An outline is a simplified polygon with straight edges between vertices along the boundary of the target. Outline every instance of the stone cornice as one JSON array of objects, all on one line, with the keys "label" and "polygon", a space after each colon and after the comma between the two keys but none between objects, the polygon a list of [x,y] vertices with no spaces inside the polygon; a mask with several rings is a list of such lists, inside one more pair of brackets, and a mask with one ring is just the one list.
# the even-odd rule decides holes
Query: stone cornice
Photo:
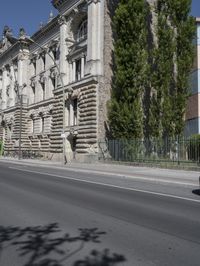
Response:
[{"label": "stone cornice", "polygon": [[[75,89],[82,88],[82,87],[94,84],[96,85],[98,82],[98,76],[87,76],[89,77],[85,77],[85,78],[80,80],[80,81],[72,83],[69,84],[64,87],[65,92],[68,92],[68,90]],[[63,89],[60,87],[58,87],[58,88],[54,90],[55,95],[56,94],[59,94],[63,92]]]},{"label": "stone cornice", "polygon": [[9,57],[8,54],[15,50],[16,50],[16,55],[19,51],[20,49],[20,46],[18,42],[16,43],[15,44],[11,46],[1,54],[0,55],[0,60],[3,60],[5,57],[7,59]]},{"label": "stone cornice", "polygon": [[30,110],[45,106],[49,105],[50,104],[55,102],[55,99],[53,98],[51,98],[49,99],[35,103],[32,104],[27,107],[28,110]]},{"label": "stone cornice", "polygon": [[59,15],[58,15],[54,18],[48,23],[44,26],[38,31],[33,34],[31,38],[34,40],[36,40],[43,36],[57,25],[58,25],[58,21]]},{"label": "stone cornice", "polygon": [[53,6],[57,9],[63,5],[67,0],[52,0],[51,2]]}]

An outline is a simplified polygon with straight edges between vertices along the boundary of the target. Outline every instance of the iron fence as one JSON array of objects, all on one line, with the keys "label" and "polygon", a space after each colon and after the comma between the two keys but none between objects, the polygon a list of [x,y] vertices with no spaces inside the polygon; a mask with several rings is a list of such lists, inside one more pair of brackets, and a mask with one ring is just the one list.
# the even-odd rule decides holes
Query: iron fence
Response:
[{"label": "iron fence", "polygon": [[129,140],[114,140],[100,141],[99,145],[101,152],[101,159],[108,160],[130,162],[151,162],[162,163],[185,164],[196,165],[200,166],[200,138],[189,139],[181,137],[173,138],[157,139],[145,139],[141,140],[137,139]]}]

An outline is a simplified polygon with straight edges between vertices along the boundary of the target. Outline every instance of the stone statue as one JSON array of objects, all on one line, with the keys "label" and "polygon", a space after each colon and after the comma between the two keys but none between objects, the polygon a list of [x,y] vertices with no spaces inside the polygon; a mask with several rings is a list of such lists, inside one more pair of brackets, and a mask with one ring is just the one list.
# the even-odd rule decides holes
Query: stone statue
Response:
[{"label": "stone statue", "polygon": [[19,35],[20,38],[25,38],[26,37],[26,33],[24,28],[20,28]]}]

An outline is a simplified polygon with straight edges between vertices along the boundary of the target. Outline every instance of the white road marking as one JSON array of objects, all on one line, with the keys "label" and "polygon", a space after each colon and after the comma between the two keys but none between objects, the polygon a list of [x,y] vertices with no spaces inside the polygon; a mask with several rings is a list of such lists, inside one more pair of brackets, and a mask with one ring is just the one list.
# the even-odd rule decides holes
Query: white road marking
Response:
[{"label": "white road marking", "polygon": [[[133,175],[127,174],[122,174],[107,172],[99,171],[88,169],[80,169],[70,167],[70,168],[59,167],[55,166],[55,168],[68,170],[69,171],[85,173],[92,173],[94,174],[107,175],[122,178],[129,178],[141,181],[142,180],[146,181],[150,181],[158,183],[172,184],[186,186],[197,187],[198,185],[198,180],[196,180],[196,184],[187,182],[181,182],[172,180],[174,179],[167,180],[161,179],[156,177],[156,178],[140,176]],[[24,167],[28,166],[32,166],[34,167],[36,166],[28,163],[25,164],[27,165],[23,165]],[[51,168],[51,165],[50,167],[46,165],[42,165],[41,167],[46,168]],[[17,163],[17,165],[22,165],[19,163]]]},{"label": "white road marking", "polygon": [[53,174],[41,172],[28,170],[12,167],[8,167],[11,169],[17,170],[19,171],[33,173],[37,174],[44,175],[61,178],[71,180],[85,183],[98,185],[110,187],[114,188],[121,189],[129,191],[139,192],[149,194],[155,195],[172,198],[184,200],[194,202],[200,203],[200,200],[191,199],[191,198],[182,197],[174,195],[167,194],[156,192],[131,188],[124,187],[115,185],[98,182],[86,180],[75,178],[64,176]]}]

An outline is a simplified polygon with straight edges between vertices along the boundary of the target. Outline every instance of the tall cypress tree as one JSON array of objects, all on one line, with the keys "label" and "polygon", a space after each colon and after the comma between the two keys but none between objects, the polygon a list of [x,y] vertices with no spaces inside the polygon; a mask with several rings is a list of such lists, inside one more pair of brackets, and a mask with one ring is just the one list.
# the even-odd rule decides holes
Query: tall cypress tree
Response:
[{"label": "tall cypress tree", "polygon": [[156,4],[157,22],[156,31],[157,39],[157,43],[154,49],[153,60],[154,64],[152,74],[152,85],[154,92],[151,100],[149,126],[151,128],[150,132],[151,136],[164,136],[173,137],[182,133],[184,128],[184,115],[186,107],[186,103],[189,93],[189,78],[193,60],[193,48],[192,39],[194,38],[195,28],[194,19],[190,15],[191,0],[157,0]]},{"label": "tall cypress tree", "polygon": [[144,117],[143,110],[143,95],[147,80],[147,71],[148,67],[147,60],[147,18],[148,8],[145,0],[121,0],[116,11],[114,19],[114,27],[116,35],[116,40],[114,44],[115,69],[114,74],[114,82],[113,86],[112,97],[109,108],[109,118],[111,131],[114,138],[139,138],[143,137],[143,121]]},{"label": "tall cypress tree", "polygon": [[175,86],[174,90],[172,106],[174,115],[173,120],[175,127],[175,135],[179,135],[183,132],[184,124],[184,116],[186,108],[186,104],[189,94],[189,79],[191,71],[194,55],[194,46],[192,42],[194,38],[195,34],[195,22],[194,18],[190,16],[191,0],[169,0],[169,8],[170,18],[172,22],[172,26],[176,29],[176,59],[175,63],[177,67],[177,72],[175,80]]},{"label": "tall cypress tree", "polygon": [[151,76],[152,80],[152,93],[153,95],[151,100],[149,125],[150,127],[150,135],[154,137],[167,136],[172,136],[174,131],[174,125],[172,119],[173,115],[172,110],[172,96],[171,92],[174,85],[174,55],[175,51],[174,38],[174,31],[171,25],[170,26],[169,18],[167,1],[163,0],[158,0],[156,8],[157,18],[156,28],[155,33],[157,38],[157,42],[154,46],[153,53],[153,58],[152,60],[153,64]]},{"label": "tall cypress tree", "polygon": [[[150,12],[145,0],[120,0],[114,19],[114,27],[116,35],[114,46],[115,67],[113,88],[111,100],[109,107],[109,119],[111,131],[114,138],[142,138],[146,133],[145,137],[173,137],[182,133],[184,128],[184,115],[189,94],[189,78],[193,60],[193,46],[192,41],[195,34],[195,24],[194,20],[190,15],[191,0],[155,0],[156,22],[153,28],[152,35],[156,35],[153,45],[153,49],[149,50],[148,39],[149,22],[148,17]],[[150,88],[151,91],[150,104],[144,108],[144,91]],[[148,130],[143,129],[148,126]]]}]

